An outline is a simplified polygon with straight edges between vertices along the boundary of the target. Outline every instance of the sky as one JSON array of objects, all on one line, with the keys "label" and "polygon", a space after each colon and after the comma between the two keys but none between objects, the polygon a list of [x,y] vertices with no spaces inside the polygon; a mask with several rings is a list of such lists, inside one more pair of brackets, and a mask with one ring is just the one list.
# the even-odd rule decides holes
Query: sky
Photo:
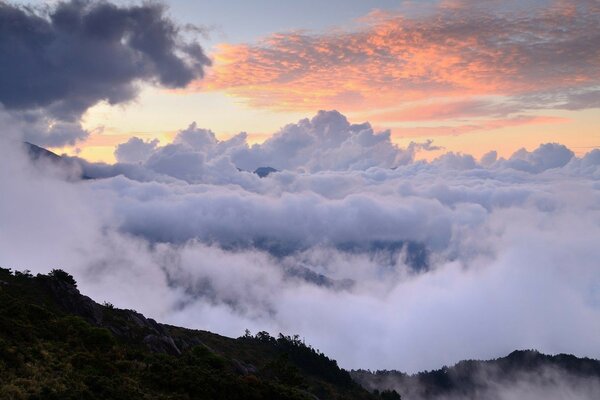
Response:
[{"label": "sky", "polygon": [[[225,139],[245,130],[251,143],[261,142],[287,124],[315,114],[319,110],[338,110],[355,123],[369,122],[379,129],[390,129],[394,143],[404,146],[415,140],[432,140],[443,149],[480,156],[493,149],[506,157],[521,147],[532,149],[545,142],[561,142],[581,154],[600,145],[598,98],[599,99],[597,5],[594,1],[471,2],[467,1],[306,1],[302,2],[265,0],[257,2],[219,1],[166,1],[167,12],[178,24],[194,24],[200,30],[184,32],[197,38],[213,64],[205,69],[206,77],[176,90],[138,81],[139,94],[116,105],[101,98],[82,114],[82,128],[91,133],[86,139],[53,148],[58,152],[77,154],[91,160],[114,162],[114,147],[132,136],[169,142],[177,132],[193,122]],[[442,153],[419,153],[422,158],[431,158]]]},{"label": "sky", "polygon": [[[238,337],[243,331],[297,334],[347,368],[397,369],[409,372],[434,369],[466,359],[496,359],[520,348],[600,358],[600,247],[600,154],[598,135],[600,88],[600,11],[597,1],[499,2],[353,2],[251,3],[218,2],[128,3],[71,0],[28,5],[0,2],[0,266],[43,274],[58,266],[73,274],[81,291],[97,301],[135,309],[161,322]],[[68,154],[59,160],[31,159],[25,141]],[[264,178],[253,172],[262,166],[276,169]]]}]

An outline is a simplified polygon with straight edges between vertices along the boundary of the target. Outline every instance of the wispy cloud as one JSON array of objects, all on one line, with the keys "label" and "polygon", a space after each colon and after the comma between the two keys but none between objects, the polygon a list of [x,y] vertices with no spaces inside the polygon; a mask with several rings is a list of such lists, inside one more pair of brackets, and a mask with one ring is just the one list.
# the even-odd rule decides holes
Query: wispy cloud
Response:
[{"label": "wispy cloud", "polygon": [[569,122],[568,118],[549,116],[536,116],[516,115],[518,116],[504,118],[479,120],[455,125],[441,125],[430,127],[408,127],[396,128],[391,131],[398,136],[417,137],[434,137],[465,134],[470,132],[487,131],[504,128],[532,125],[547,125],[565,123]]},{"label": "wispy cloud", "polygon": [[[348,31],[337,30],[323,33],[293,32],[274,34],[255,44],[221,45],[214,56],[215,64],[206,81],[196,83],[196,90],[223,90],[246,101],[252,106],[284,111],[336,108],[349,112],[378,108],[396,110],[381,116],[383,122],[395,113],[402,120],[438,120],[482,115],[492,117],[502,112],[509,113],[550,107],[579,109],[598,106],[597,94],[593,89],[600,84],[600,34],[597,27],[600,23],[600,5],[596,2],[578,1],[511,10],[498,2],[489,2],[484,6],[466,7],[463,2],[444,3],[432,12],[417,16],[381,11],[375,12],[362,20],[362,28]],[[417,108],[406,104],[431,98],[427,107]],[[486,99],[495,95],[495,103]]]}]

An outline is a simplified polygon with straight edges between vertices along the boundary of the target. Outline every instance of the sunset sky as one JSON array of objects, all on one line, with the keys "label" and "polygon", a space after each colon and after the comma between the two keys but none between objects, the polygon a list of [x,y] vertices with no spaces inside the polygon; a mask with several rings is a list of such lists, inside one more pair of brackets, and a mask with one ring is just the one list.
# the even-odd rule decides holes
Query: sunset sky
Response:
[{"label": "sunset sky", "polygon": [[[237,337],[245,331],[298,334],[347,368],[398,369],[412,373],[466,360],[497,358],[520,348],[600,358],[600,2],[596,0],[561,1],[362,1],[145,1],[71,0],[32,3],[0,1],[0,266],[43,273],[59,267],[72,274],[86,296],[123,308],[134,309],[158,321]],[[58,158],[30,144],[70,155]]]},{"label": "sunset sky", "polygon": [[138,97],[112,106],[102,100],[83,113],[83,128],[92,134],[73,145],[53,149],[93,160],[114,161],[113,148],[133,136],[148,140],[157,138],[164,144],[170,142],[177,132],[195,121],[199,127],[213,130],[221,140],[246,131],[250,143],[261,142],[287,124],[315,115],[318,110],[338,110],[354,123],[370,122],[376,130],[391,130],[392,140],[401,146],[430,139],[444,149],[416,155],[428,159],[447,151],[468,153],[478,157],[492,149],[506,157],[522,146],[530,150],[545,142],[560,142],[580,155],[600,145],[600,35],[597,24],[598,1],[494,1],[478,2],[455,0],[431,1],[283,1],[267,0],[253,1],[168,1],[170,16],[181,25],[192,24],[200,29],[189,29],[183,34],[199,41],[213,65],[205,69],[205,76],[178,90],[141,83]]}]

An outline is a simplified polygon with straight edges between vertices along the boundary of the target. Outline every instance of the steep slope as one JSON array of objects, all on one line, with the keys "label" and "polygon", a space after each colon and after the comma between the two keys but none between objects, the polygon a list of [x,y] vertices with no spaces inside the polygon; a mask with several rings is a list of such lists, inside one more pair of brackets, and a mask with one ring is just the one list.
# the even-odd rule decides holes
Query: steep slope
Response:
[{"label": "steep slope", "polygon": [[28,142],[23,142],[24,149],[30,160],[36,165],[43,167],[50,165],[61,168],[65,172],[67,173],[69,180],[77,181],[81,179],[85,180],[92,179],[92,178],[83,172],[84,166],[79,162],[77,158],[71,158],[67,156],[61,156],[51,151],[44,148]]},{"label": "steep slope", "polygon": [[191,330],[160,324],[132,310],[118,310],[109,304],[101,305],[80,294],[72,277],[64,271],[54,270],[51,274],[33,276],[27,273],[0,269],[0,391],[1,399],[296,399],[378,399],[353,381],[347,372],[339,368],[335,362],[292,337],[273,338],[264,332],[233,339],[202,331]]},{"label": "steep slope", "polygon": [[53,152],[50,151],[44,148],[28,142],[22,142],[30,158],[35,161],[37,160],[44,159],[49,160],[55,162],[60,162],[62,157]]}]

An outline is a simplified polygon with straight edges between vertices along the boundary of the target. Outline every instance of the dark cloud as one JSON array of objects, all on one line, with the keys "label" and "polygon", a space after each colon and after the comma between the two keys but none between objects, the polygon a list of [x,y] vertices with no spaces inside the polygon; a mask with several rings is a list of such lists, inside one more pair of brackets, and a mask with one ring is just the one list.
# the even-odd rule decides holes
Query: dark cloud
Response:
[{"label": "dark cloud", "polygon": [[[0,2],[0,102],[7,111],[42,110],[49,119],[74,123],[90,107],[103,100],[113,104],[129,101],[137,95],[137,83],[144,81],[171,88],[183,87],[196,78],[203,76],[203,70],[210,62],[199,45],[194,42],[186,42],[178,26],[168,16],[164,6],[157,3],[145,3],[141,5],[119,6],[106,1],[71,0],[59,2],[47,8],[34,9]],[[82,138],[71,134],[63,143]],[[61,141],[56,138],[43,144],[54,144]]]},{"label": "dark cloud", "polygon": [[2,127],[2,134],[21,138],[27,141],[41,145],[50,147],[68,144],[72,145],[88,136],[90,133],[83,129],[79,121],[67,121],[57,120],[48,116],[43,110],[13,111],[8,111],[0,105],[0,123]]}]

